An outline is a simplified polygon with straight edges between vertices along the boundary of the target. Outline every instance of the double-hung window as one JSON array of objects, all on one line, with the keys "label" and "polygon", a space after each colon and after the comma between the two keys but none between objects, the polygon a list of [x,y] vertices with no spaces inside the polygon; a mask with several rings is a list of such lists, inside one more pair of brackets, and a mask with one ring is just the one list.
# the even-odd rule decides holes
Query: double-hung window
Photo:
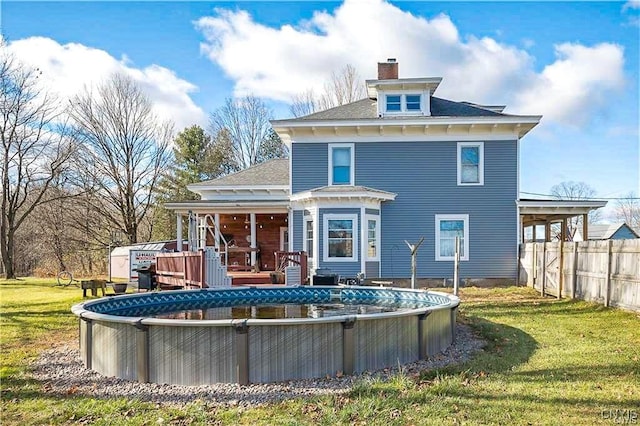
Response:
[{"label": "double-hung window", "polygon": [[458,185],[484,185],[484,146],[483,142],[459,142],[457,145],[457,181]]},{"label": "double-hung window", "polygon": [[340,261],[357,261],[357,215],[353,214],[324,214],[324,243],[323,247],[324,251],[323,261],[327,262]]},{"label": "double-hung window", "polygon": [[435,261],[450,261],[454,260],[455,252],[455,247],[456,237],[458,237],[460,252],[460,260],[465,261],[469,259],[469,215],[435,215],[435,240],[436,244],[435,249]]},{"label": "double-hung window", "polygon": [[354,185],[354,144],[329,144],[329,185]]},{"label": "double-hung window", "polygon": [[304,236],[304,249],[307,253],[309,258],[314,258],[314,240],[313,223],[313,219],[305,219]]},{"label": "double-hung window", "polygon": [[367,216],[367,251],[366,256],[367,260],[379,260],[379,225],[378,227],[379,220],[377,216]]}]

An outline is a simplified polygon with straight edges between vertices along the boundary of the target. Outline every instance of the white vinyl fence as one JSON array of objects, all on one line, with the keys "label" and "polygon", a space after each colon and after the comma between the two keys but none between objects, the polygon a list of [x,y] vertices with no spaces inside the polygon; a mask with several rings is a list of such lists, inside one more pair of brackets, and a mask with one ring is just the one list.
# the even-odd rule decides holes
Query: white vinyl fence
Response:
[{"label": "white vinyl fence", "polygon": [[210,287],[230,287],[232,284],[232,278],[227,275],[227,267],[222,264],[220,254],[212,247],[207,247],[205,250],[205,280],[209,288]]},{"label": "white vinyl fence", "polygon": [[606,306],[611,306],[640,311],[640,239],[628,240],[610,240],[600,241],[529,243],[520,245],[519,283],[535,288],[545,295],[580,299],[602,303]]}]

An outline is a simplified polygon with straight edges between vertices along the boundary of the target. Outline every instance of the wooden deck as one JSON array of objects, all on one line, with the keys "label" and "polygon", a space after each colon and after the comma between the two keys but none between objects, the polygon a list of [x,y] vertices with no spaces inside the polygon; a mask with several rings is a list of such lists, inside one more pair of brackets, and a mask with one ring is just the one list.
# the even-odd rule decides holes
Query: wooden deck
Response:
[{"label": "wooden deck", "polygon": [[228,275],[232,277],[232,285],[264,285],[271,284],[270,273],[274,271],[247,272],[243,271],[229,271]]}]

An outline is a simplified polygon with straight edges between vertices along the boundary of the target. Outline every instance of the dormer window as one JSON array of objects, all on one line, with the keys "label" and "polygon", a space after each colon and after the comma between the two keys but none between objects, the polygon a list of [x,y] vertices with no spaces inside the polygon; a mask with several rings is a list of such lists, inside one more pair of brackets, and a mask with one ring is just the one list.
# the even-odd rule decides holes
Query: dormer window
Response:
[{"label": "dormer window", "polygon": [[405,96],[406,102],[406,110],[409,111],[421,111],[421,95],[417,94],[419,95],[407,95]]},{"label": "dormer window", "polygon": [[402,105],[401,100],[402,96],[400,95],[387,95],[386,100],[386,108],[388,112],[400,112],[401,110]]},{"label": "dormer window", "polygon": [[383,97],[385,102],[384,109],[384,113],[395,114],[400,114],[404,113],[411,114],[419,114],[424,112],[425,108],[423,108],[423,94],[419,93],[399,93],[394,94],[387,94]]}]

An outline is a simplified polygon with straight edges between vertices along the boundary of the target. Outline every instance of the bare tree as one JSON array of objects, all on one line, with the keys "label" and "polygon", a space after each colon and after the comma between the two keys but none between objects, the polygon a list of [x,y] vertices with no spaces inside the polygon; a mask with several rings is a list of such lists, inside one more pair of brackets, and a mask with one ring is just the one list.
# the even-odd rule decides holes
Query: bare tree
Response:
[{"label": "bare tree", "polygon": [[332,72],[330,80],[325,83],[323,92],[317,98],[313,90],[309,89],[293,97],[291,102],[290,111],[294,117],[298,117],[350,103],[367,97],[367,92],[363,81],[353,65],[348,64],[338,72]]},{"label": "bare tree", "polygon": [[96,88],[95,93],[87,89],[72,100],[71,115],[75,123],[79,137],[85,147],[86,170],[92,172],[99,196],[91,201],[99,200],[105,205],[95,205],[110,229],[124,231],[130,244],[139,241],[138,228],[150,210],[156,185],[169,160],[168,146],[172,136],[172,124],[160,121],[152,111],[152,104],[132,79],[120,74],[115,74]]},{"label": "bare tree", "polygon": [[[553,186],[550,191],[552,196],[560,200],[586,200],[596,198],[596,191],[587,184],[583,182],[566,181]],[[578,229],[582,229],[583,216],[577,216],[569,219],[567,223],[568,228],[567,232],[570,240],[573,240],[575,234]],[[588,223],[598,223],[601,219],[601,212],[598,210],[591,210],[588,215]],[[586,240],[587,236],[582,237]]]},{"label": "bare tree", "polygon": [[308,115],[314,113],[320,109],[318,103],[315,93],[312,89],[308,89],[298,94],[293,96],[291,101],[290,110],[291,114],[295,117],[300,117]]},{"label": "bare tree", "polygon": [[613,216],[616,220],[625,222],[628,225],[634,228],[640,228],[640,198],[637,197],[634,192],[630,192],[622,198],[616,201]]},{"label": "bare tree", "polygon": [[226,134],[231,142],[232,159],[237,169],[244,169],[260,162],[262,146],[268,138],[272,129],[269,120],[272,114],[268,107],[258,98],[252,95],[248,95],[240,99],[227,98],[224,106],[215,111],[211,116],[211,133],[216,135],[222,132]]},{"label": "bare tree", "polygon": [[37,206],[66,196],[66,194],[53,195],[49,190],[60,176],[64,173],[73,150],[73,145],[70,140],[67,126],[61,120],[61,110],[58,100],[44,92],[39,86],[40,71],[24,66],[8,53],[5,45],[0,42],[0,124],[2,148],[0,178],[2,182],[2,197],[0,231],[0,250],[6,278],[15,278],[15,255],[16,233]]}]

